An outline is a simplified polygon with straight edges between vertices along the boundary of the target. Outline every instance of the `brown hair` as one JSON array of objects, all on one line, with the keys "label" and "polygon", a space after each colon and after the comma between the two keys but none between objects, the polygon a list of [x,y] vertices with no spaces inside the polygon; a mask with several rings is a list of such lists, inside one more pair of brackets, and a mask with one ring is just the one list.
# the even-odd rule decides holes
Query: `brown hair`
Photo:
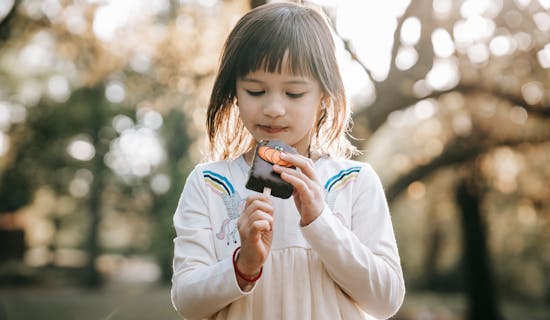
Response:
[{"label": "brown hair", "polygon": [[351,123],[351,114],[335,55],[335,47],[328,21],[322,13],[311,7],[290,3],[270,3],[251,10],[241,18],[229,35],[225,43],[217,76],[215,80],[208,107],[206,123],[210,145],[209,156],[211,160],[234,158],[249,150],[255,142],[240,119],[236,99],[236,80],[260,68],[270,73],[281,72],[283,57],[288,54],[288,69],[292,74],[312,77],[318,81],[326,97],[330,100],[320,117],[312,135],[311,148],[325,154],[342,157],[351,157],[356,151],[347,138]]}]

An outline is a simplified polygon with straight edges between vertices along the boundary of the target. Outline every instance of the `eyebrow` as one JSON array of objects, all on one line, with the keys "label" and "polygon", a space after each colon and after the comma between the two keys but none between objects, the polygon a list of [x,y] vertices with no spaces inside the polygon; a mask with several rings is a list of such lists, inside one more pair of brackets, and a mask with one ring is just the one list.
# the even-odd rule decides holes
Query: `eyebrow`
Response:
[{"label": "eyebrow", "polygon": [[[309,81],[296,79],[297,80],[291,80],[282,82],[285,84],[292,84],[309,85],[310,83]],[[254,78],[244,77],[241,80],[245,82],[260,83],[260,84],[265,82],[262,81]]]}]

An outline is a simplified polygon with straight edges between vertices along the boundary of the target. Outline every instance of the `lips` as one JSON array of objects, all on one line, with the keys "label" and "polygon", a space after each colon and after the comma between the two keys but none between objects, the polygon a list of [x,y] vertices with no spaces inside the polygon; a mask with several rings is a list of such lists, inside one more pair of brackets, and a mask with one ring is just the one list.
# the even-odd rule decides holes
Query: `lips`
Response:
[{"label": "lips", "polygon": [[258,125],[259,129],[263,131],[270,134],[274,134],[284,132],[289,127],[282,126],[278,126],[262,125]]}]

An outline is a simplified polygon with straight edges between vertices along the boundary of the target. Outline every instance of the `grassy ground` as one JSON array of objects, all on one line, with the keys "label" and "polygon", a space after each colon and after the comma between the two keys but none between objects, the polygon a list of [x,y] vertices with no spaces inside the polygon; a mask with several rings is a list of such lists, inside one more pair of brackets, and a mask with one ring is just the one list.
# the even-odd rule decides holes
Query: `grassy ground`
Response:
[{"label": "grassy ground", "polygon": [[122,287],[108,288],[96,291],[88,291],[80,289],[66,288],[44,289],[0,289],[0,320],[27,320],[42,319],[47,320],[51,319],[62,320],[76,319],[81,320],[112,320],[161,319],[166,320],[179,319],[171,304],[169,294],[169,288],[163,287],[124,286]]},{"label": "grassy ground", "polygon": [[[76,319],[81,320],[130,320],[153,319],[174,320],[179,319],[170,302],[169,288],[159,286],[117,285],[94,291],[88,291],[76,288],[24,288],[0,289],[0,320],[47,320],[51,319],[62,320]],[[415,293],[409,292],[402,308],[394,319],[403,320],[428,319],[439,320],[459,320],[464,319],[464,300],[461,295],[443,295],[431,293]],[[549,320],[550,306],[527,306],[510,302],[503,303],[502,308],[505,319],[513,320],[517,319],[528,320]]]}]

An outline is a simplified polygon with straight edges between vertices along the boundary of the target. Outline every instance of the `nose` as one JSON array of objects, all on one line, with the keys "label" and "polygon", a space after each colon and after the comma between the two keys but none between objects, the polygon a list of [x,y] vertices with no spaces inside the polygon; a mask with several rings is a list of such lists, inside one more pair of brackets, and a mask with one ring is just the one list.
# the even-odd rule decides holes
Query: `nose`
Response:
[{"label": "nose", "polygon": [[285,108],[284,100],[279,97],[275,96],[271,96],[266,99],[263,110],[264,115],[268,116],[269,117],[279,117],[284,115],[286,111]]}]

